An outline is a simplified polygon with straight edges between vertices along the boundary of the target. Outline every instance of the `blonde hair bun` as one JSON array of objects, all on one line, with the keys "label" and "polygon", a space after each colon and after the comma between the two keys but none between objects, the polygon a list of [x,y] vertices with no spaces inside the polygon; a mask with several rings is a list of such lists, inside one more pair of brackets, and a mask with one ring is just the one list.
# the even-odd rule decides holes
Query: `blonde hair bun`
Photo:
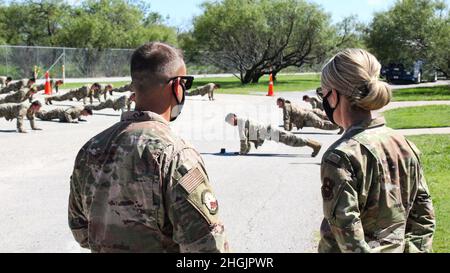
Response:
[{"label": "blonde hair bun", "polygon": [[372,111],[374,110],[378,110],[389,104],[391,100],[392,96],[392,90],[388,84],[377,79],[372,79],[367,85],[368,95],[360,100],[355,102],[356,105],[361,108]]},{"label": "blonde hair bun", "polygon": [[391,101],[392,95],[392,91],[388,84],[379,80],[381,65],[374,55],[362,49],[345,49],[334,56],[323,68],[321,80],[323,87],[329,90],[333,89],[338,91],[342,95],[347,96],[353,105],[369,111],[381,109]]}]

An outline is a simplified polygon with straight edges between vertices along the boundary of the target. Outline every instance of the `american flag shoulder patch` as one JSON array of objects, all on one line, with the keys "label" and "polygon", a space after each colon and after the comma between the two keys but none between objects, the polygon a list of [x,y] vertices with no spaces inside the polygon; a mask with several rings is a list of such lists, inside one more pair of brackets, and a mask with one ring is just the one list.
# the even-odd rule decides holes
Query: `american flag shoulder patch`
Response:
[{"label": "american flag shoulder patch", "polygon": [[188,173],[184,176],[183,176],[179,182],[180,185],[186,190],[188,194],[190,194],[201,184],[205,181],[205,178],[203,174],[199,168],[198,167],[193,169]]}]

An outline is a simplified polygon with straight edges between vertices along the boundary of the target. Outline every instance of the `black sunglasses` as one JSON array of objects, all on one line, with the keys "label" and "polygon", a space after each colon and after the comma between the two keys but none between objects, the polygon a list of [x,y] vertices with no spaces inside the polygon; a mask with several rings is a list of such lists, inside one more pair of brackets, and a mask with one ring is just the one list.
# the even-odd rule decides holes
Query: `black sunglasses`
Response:
[{"label": "black sunglasses", "polygon": [[185,90],[189,90],[192,86],[193,85],[194,77],[192,76],[179,76],[171,78],[166,82],[169,83],[174,80],[180,79],[180,84],[184,86],[185,88]]}]

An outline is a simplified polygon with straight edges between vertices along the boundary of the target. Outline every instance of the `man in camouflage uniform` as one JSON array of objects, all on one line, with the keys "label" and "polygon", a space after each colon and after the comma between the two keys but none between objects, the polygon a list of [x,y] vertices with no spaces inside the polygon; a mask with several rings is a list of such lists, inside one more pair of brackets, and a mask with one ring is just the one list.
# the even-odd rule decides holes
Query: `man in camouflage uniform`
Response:
[{"label": "man in camouflage uniform", "polygon": [[310,103],[312,107],[312,109],[317,109],[321,111],[324,111],[323,104],[318,98],[314,97],[310,97],[307,95],[306,94],[303,98],[303,101],[307,103]]},{"label": "man in camouflage uniform", "polygon": [[220,86],[219,84],[209,83],[209,84],[197,88],[186,94],[186,96],[196,96],[201,95],[199,96],[204,96],[207,94],[210,101],[214,100],[214,92],[215,90],[220,88]]},{"label": "man in camouflage uniform", "polygon": [[252,142],[257,150],[260,145],[261,147],[266,140],[270,140],[293,147],[302,147],[307,146],[313,149],[312,157],[316,157],[319,153],[322,145],[318,142],[310,139],[306,139],[287,132],[281,131],[271,126],[264,126],[248,119],[239,118],[234,114],[230,112],[225,119],[226,122],[232,126],[237,126],[238,128],[241,141],[240,155],[245,155],[249,153],[251,149],[251,144]]},{"label": "man in camouflage uniform", "polygon": [[[59,86],[63,85],[65,83],[61,80],[57,80],[57,81],[50,80],[51,87],[52,86],[55,90],[57,94],[59,90]],[[45,83],[41,83],[43,84],[37,85],[35,87],[37,92],[44,91],[45,89]]]},{"label": "man in camouflage uniform", "polygon": [[7,103],[20,103],[26,101],[27,99],[30,100],[36,92],[35,88],[33,87],[29,89],[28,88],[24,88],[20,90],[15,92],[11,92],[7,94],[0,95],[0,104]]},{"label": "man in camouflage uniform", "polygon": [[30,123],[32,130],[42,130],[35,126],[34,114],[39,111],[41,107],[41,103],[39,101],[35,101],[29,106],[22,104],[11,103],[5,104],[0,104],[0,118],[3,117],[8,121],[15,119],[17,120],[17,128],[18,132],[23,133],[27,133],[23,126],[23,120],[26,116]]},{"label": "man in camouflage uniform", "polygon": [[102,87],[97,83],[93,84],[90,88],[86,85],[80,88],[72,90],[62,95],[51,96],[46,98],[45,99],[45,104],[52,104],[52,101],[66,101],[68,100],[72,101],[75,97],[78,101],[83,100],[83,104],[86,104],[86,98],[89,96],[90,92],[94,92],[91,90],[96,90]]},{"label": "man in camouflage uniform", "polygon": [[60,109],[62,108],[55,109],[48,111],[40,111],[36,113],[36,117],[42,120],[46,121],[50,121],[56,119],[60,122],[69,123],[77,123],[80,121],[84,121],[81,116],[91,116],[93,113],[91,109],[87,107],[82,107],[75,106],[65,109]]},{"label": "man in camouflage uniform", "polygon": [[324,130],[336,130],[340,129],[338,126],[332,123],[328,120],[323,118],[323,114],[320,116],[315,112],[311,110],[300,107],[282,98],[277,99],[277,104],[279,108],[283,109],[283,113],[284,129],[287,131],[292,131],[294,125],[298,129],[302,129],[305,127],[311,127]]},{"label": "man in camouflage uniform", "polygon": [[[322,237],[319,248],[319,252],[430,252],[432,248],[432,240],[435,227],[434,212],[430,195],[420,162],[420,153],[415,145],[393,130],[385,126],[384,117],[373,120],[366,120],[349,128],[342,138],[329,149],[323,158],[322,167],[322,194],[324,202],[324,212],[325,218],[321,227]],[[400,185],[400,181],[407,181],[409,185]]]},{"label": "man in camouflage uniform", "polygon": [[133,93],[129,96],[125,95],[115,100],[111,99],[105,100],[107,101],[103,102],[96,106],[90,106],[91,109],[97,111],[109,108],[113,109],[116,111],[122,110],[122,113],[124,110],[126,106],[128,112],[129,111],[131,110],[131,105],[135,100],[135,94]]},{"label": "man in camouflage uniform", "polygon": [[181,111],[180,107],[184,101],[184,91],[192,85],[192,77],[186,77],[186,68],[181,55],[176,49],[161,43],[150,43],[141,47],[134,52],[131,59],[131,74],[136,94],[136,112],[123,112],[121,121],[93,138],[79,151],[71,179],[71,190],[69,200],[69,225],[76,240],[83,247],[95,252],[227,252],[228,246],[223,225],[219,217],[219,205],[210,184],[210,180],[200,154],[191,146],[174,134],[169,125],[169,121],[176,119]]},{"label": "man in camouflage uniform", "polygon": [[101,104],[101,97],[103,96],[105,101],[106,101],[108,92],[112,92],[110,91],[113,90],[113,85],[109,84],[104,87],[102,86],[104,85],[97,84],[99,85],[95,84],[91,88],[88,97],[89,95],[90,100],[90,104],[93,104],[93,100],[94,98],[98,100]]},{"label": "man in camouflage uniform", "polygon": [[110,91],[110,95],[112,96],[114,92],[120,93],[124,93],[130,91],[130,92],[132,91],[131,88],[131,84],[127,84],[127,85],[117,88],[115,88],[111,90]]},{"label": "man in camouflage uniform", "polygon": [[33,78],[29,79],[23,79],[14,83],[11,83],[11,82],[5,87],[0,90],[0,94],[3,94],[8,93],[13,91],[17,91],[23,88],[31,88],[35,83],[35,79]]}]

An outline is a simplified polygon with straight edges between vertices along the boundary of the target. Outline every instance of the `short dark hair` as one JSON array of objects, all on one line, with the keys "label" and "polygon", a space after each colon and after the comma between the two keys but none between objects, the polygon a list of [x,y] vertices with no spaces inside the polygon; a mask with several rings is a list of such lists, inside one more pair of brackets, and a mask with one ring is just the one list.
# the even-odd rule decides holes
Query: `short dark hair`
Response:
[{"label": "short dark hair", "polygon": [[7,80],[8,81],[12,81],[12,77],[7,77],[6,81]]},{"label": "short dark hair", "polygon": [[35,101],[30,105],[33,106],[37,106],[41,107],[42,105],[40,101],[37,100]]},{"label": "short dark hair", "polygon": [[216,85],[215,83],[216,88],[221,88],[221,85],[216,83]]},{"label": "short dark hair", "polygon": [[85,107],[83,110],[87,112],[89,115],[93,115],[93,112],[91,108],[89,107]]},{"label": "short dark hair", "polygon": [[29,78],[29,81],[36,82],[36,80],[33,76],[33,78]]},{"label": "short dark hair", "polygon": [[91,88],[94,87],[101,88],[102,87],[99,83],[95,83],[93,84],[92,84]]},{"label": "short dark hair", "polygon": [[283,98],[281,97],[277,99],[277,102],[281,102],[285,103],[287,101]]},{"label": "short dark hair", "polygon": [[307,101],[305,100],[309,99],[311,98],[307,95],[304,95],[303,97],[303,101]]},{"label": "short dark hair", "polygon": [[170,75],[173,73],[184,63],[183,59],[183,55],[181,51],[169,45],[158,42],[154,42],[150,43],[147,43],[135,50],[131,58],[131,63],[130,67],[133,87],[138,92],[143,92],[151,88],[155,85],[163,84],[163,81],[168,80],[169,77],[178,75]]}]

